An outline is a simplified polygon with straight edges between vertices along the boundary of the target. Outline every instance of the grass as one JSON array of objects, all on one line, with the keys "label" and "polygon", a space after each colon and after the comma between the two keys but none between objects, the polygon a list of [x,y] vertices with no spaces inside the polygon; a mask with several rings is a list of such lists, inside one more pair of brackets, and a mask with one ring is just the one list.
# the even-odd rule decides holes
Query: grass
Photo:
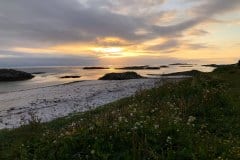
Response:
[{"label": "grass", "polygon": [[35,119],[28,125],[12,130],[4,130],[0,131],[0,159],[47,160],[76,159],[124,159],[129,160],[136,159],[164,159],[169,160],[176,159],[181,160],[200,159],[204,160],[209,159],[240,159],[240,127],[239,123],[240,119],[240,69],[235,65],[220,67],[211,73],[205,74],[200,74],[192,78],[173,84],[170,83],[150,90],[139,91],[135,96],[123,99],[113,103],[85,113],[79,113],[47,123],[41,124]]}]

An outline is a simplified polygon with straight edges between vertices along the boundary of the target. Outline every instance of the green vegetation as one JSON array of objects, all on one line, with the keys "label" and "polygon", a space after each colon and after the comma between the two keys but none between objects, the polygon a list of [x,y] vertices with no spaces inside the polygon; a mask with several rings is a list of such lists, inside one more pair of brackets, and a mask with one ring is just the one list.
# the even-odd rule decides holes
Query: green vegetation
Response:
[{"label": "green vegetation", "polygon": [[221,66],[213,72],[208,74],[199,74],[192,78],[173,84],[169,84],[149,90],[139,91],[136,95],[85,113],[81,113],[58,119],[50,123],[40,124],[37,120],[33,120],[31,124],[14,130],[4,130],[0,131],[0,159],[40,159],[44,160],[79,159],[130,159],[176,159],[180,160],[195,159],[240,159],[240,82],[240,68],[235,65],[229,66]]}]

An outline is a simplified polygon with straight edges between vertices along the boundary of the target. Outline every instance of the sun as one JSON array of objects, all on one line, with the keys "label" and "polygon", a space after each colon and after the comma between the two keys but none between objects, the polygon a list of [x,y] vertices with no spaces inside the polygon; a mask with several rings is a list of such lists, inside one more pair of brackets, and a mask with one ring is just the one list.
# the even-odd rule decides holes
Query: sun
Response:
[{"label": "sun", "polygon": [[123,51],[124,49],[120,47],[96,47],[98,48],[93,48],[93,51],[98,52],[107,53],[111,54],[112,52],[112,54],[117,53],[119,53]]}]

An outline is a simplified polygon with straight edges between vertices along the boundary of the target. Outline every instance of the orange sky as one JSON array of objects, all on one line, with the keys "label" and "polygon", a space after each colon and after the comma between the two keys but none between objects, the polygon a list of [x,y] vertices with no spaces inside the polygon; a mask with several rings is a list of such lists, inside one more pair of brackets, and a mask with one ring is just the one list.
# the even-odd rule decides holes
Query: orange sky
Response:
[{"label": "orange sky", "polygon": [[[16,0],[13,3],[5,2],[0,6],[0,26],[1,46],[0,59],[9,58],[20,58],[61,57],[92,57],[106,63],[112,60],[115,62],[134,58],[159,59],[167,59],[192,61],[196,60],[203,61],[210,61],[231,63],[239,59],[240,39],[240,15],[238,14],[240,9],[240,0],[202,0],[200,3],[193,0],[139,0],[138,2],[134,0],[116,0],[115,2],[108,0],[87,0],[83,1],[73,0],[68,1],[64,0],[53,0],[47,7],[45,0],[38,2],[33,2],[29,0],[25,0],[21,3]],[[28,5],[34,9],[29,10]]]}]

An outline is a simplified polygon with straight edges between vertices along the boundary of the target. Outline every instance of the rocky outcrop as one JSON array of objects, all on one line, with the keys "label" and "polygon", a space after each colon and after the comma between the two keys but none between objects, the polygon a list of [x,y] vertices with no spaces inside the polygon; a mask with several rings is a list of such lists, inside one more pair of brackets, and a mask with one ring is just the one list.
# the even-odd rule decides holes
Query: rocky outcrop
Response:
[{"label": "rocky outcrop", "polygon": [[126,72],[122,73],[109,73],[98,79],[101,80],[122,80],[135,79],[139,79],[143,78],[143,77],[134,72]]},{"label": "rocky outcrop", "polygon": [[197,70],[192,70],[190,71],[176,72],[174,73],[164,74],[161,76],[195,76],[200,74],[203,73]]},{"label": "rocky outcrop", "polygon": [[81,78],[81,76],[64,76],[59,78],[64,79],[77,78]]},{"label": "rocky outcrop", "polygon": [[85,67],[82,69],[86,70],[90,70],[101,69],[111,69],[107,67]]},{"label": "rocky outcrop", "polygon": [[0,81],[19,81],[32,79],[34,76],[32,74],[21,71],[19,71],[11,69],[0,69]]},{"label": "rocky outcrop", "polygon": [[145,66],[131,66],[127,67],[117,68],[115,69],[128,70],[157,70],[161,68],[159,67],[152,67],[147,65]]},{"label": "rocky outcrop", "polygon": [[162,66],[159,67],[161,68],[168,68],[170,67],[166,65],[162,65]]}]

